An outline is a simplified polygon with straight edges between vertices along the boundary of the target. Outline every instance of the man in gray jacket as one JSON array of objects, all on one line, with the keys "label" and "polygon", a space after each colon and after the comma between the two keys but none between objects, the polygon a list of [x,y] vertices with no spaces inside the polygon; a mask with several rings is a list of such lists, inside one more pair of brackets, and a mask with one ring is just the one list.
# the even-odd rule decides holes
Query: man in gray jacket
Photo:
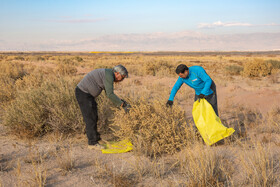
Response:
[{"label": "man in gray jacket", "polygon": [[126,68],[122,65],[118,65],[111,69],[96,69],[88,73],[78,84],[75,90],[76,99],[77,99],[84,121],[86,125],[86,132],[88,140],[88,149],[95,149],[99,150],[105,148],[98,142],[101,140],[100,135],[97,131],[97,123],[98,119],[97,104],[95,99],[104,89],[107,97],[116,105],[123,108],[126,112],[129,106],[125,101],[120,99],[117,95],[114,94],[114,82],[121,82],[124,78],[128,77],[128,72]]}]

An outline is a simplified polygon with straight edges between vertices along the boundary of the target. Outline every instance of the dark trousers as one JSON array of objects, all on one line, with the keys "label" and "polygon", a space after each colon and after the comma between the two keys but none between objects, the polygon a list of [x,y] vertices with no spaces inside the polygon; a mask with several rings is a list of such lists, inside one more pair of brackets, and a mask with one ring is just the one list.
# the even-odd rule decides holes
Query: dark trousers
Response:
[{"label": "dark trousers", "polygon": [[97,143],[100,139],[100,135],[97,131],[98,112],[97,111],[97,104],[94,97],[93,96],[89,94],[84,92],[77,87],[76,86],[75,92],[76,98],[78,102],[83,118],[84,121],[86,125],[86,134],[88,139],[88,143],[89,145],[93,145]]},{"label": "dark trousers", "polygon": [[[210,88],[213,92],[213,94],[206,96],[206,98],[205,99],[210,103],[214,110],[217,116],[219,116],[218,111],[217,97],[216,86],[214,82],[213,80]],[[194,98],[195,102],[198,98],[198,95],[195,95],[195,100]]]}]

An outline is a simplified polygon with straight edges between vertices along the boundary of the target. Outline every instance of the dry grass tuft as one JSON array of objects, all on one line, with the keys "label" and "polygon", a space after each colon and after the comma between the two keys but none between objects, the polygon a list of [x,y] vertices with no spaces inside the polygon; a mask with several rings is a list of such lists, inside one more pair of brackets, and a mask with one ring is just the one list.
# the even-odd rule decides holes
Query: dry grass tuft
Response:
[{"label": "dry grass tuft", "polygon": [[42,159],[39,163],[35,161],[33,162],[32,160],[32,168],[30,172],[28,172],[29,176],[25,175],[28,173],[23,173],[23,171],[21,163],[19,159],[18,158],[15,174],[16,172],[16,176],[17,180],[16,186],[25,186],[38,187],[42,187],[46,186],[47,180],[47,170],[42,162]]},{"label": "dry grass tuft", "polygon": [[33,170],[32,169],[33,176],[30,181],[30,183],[29,181],[30,186],[42,187],[46,186],[47,178],[47,171],[45,167],[41,164],[34,162],[32,162]]},{"label": "dry grass tuft", "polygon": [[191,149],[185,150],[182,158],[179,158],[179,164],[180,172],[185,178],[186,176],[188,186],[212,186],[229,185],[232,183],[231,178],[234,172],[232,153],[229,151],[218,151],[210,147],[199,145],[194,147]]},{"label": "dry grass tuft", "polygon": [[271,133],[280,134],[280,109],[279,107],[275,107],[275,108],[268,112],[266,116],[266,120],[264,120],[260,126],[257,129],[259,133]]},{"label": "dry grass tuft", "polygon": [[195,133],[191,126],[188,125],[184,116],[184,113],[177,105],[172,108],[168,108],[161,102],[157,100],[152,100],[149,104],[146,100],[142,99],[137,102],[132,104],[132,110],[127,114],[122,110],[116,110],[115,113],[113,124],[112,124],[115,136],[121,139],[130,139],[134,146],[134,150],[139,153],[155,157],[165,153],[172,154],[179,150],[183,147],[193,142],[196,138]]},{"label": "dry grass tuft", "polygon": [[96,179],[96,178],[104,180],[106,180],[106,183],[110,183],[111,184],[115,187],[126,187],[135,186],[135,185],[138,181],[132,178],[128,178],[130,177],[126,174],[125,173],[116,171],[115,167],[113,166],[109,166],[108,164],[104,163],[97,159],[95,159],[95,161],[93,165],[95,169],[94,174],[95,175],[91,177],[92,182],[96,185],[96,181],[95,183],[94,178]]},{"label": "dry grass tuft", "polygon": [[266,148],[259,144],[257,144],[254,149],[247,151],[245,151],[241,157],[242,164],[241,165],[246,176],[246,183],[255,186],[278,186],[276,185],[280,183],[279,182],[278,178],[280,173],[279,166],[280,161],[279,157],[279,153],[273,154],[271,148]]},{"label": "dry grass tuft", "polygon": [[65,175],[69,172],[73,171],[74,167],[75,169],[75,164],[76,162],[73,156],[72,151],[72,147],[70,144],[70,147],[60,147],[60,148],[56,153],[56,157],[58,168],[62,173],[64,175]]}]

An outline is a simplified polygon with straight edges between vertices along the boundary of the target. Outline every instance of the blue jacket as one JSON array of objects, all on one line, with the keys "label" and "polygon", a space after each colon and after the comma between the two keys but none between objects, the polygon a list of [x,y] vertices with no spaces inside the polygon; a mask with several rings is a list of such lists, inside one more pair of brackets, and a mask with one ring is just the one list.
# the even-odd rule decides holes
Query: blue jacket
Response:
[{"label": "blue jacket", "polygon": [[169,100],[173,101],[176,94],[178,90],[179,90],[183,83],[187,84],[189,86],[195,90],[195,94],[198,95],[203,94],[207,96],[207,95],[211,95],[213,92],[210,88],[212,83],[212,79],[209,76],[201,66],[193,66],[189,67],[189,75],[185,78],[183,78],[179,77],[172,89],[171,92],[169,99]]}]

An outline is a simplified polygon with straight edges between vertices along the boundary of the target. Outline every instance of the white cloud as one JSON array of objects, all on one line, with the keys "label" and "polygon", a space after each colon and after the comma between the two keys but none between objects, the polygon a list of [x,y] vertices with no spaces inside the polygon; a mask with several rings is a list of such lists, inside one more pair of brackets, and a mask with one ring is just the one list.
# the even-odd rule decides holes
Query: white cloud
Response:
[{"label": "white cloud", "polygon": [[200,23],[198,24],[198,28],[209,28],[226,27],[236,27],[236,26],[240,27],[244,27],[261,26],[280,26],[280,24],[273,23],[265,24],[252,24],[248,23],[234,22],[226,22],[226,23],[219,21],[211,23]]},{"label": "white cloud", "polygon": [[253,25],[249,23],[245,23],[233,22],[224,23],[220,21],[216,21],[218,22],[208,23],[202,23],[198,24],[198,28],[210,28],[221,27],[225,27],[240,26],[253,26]]}]

